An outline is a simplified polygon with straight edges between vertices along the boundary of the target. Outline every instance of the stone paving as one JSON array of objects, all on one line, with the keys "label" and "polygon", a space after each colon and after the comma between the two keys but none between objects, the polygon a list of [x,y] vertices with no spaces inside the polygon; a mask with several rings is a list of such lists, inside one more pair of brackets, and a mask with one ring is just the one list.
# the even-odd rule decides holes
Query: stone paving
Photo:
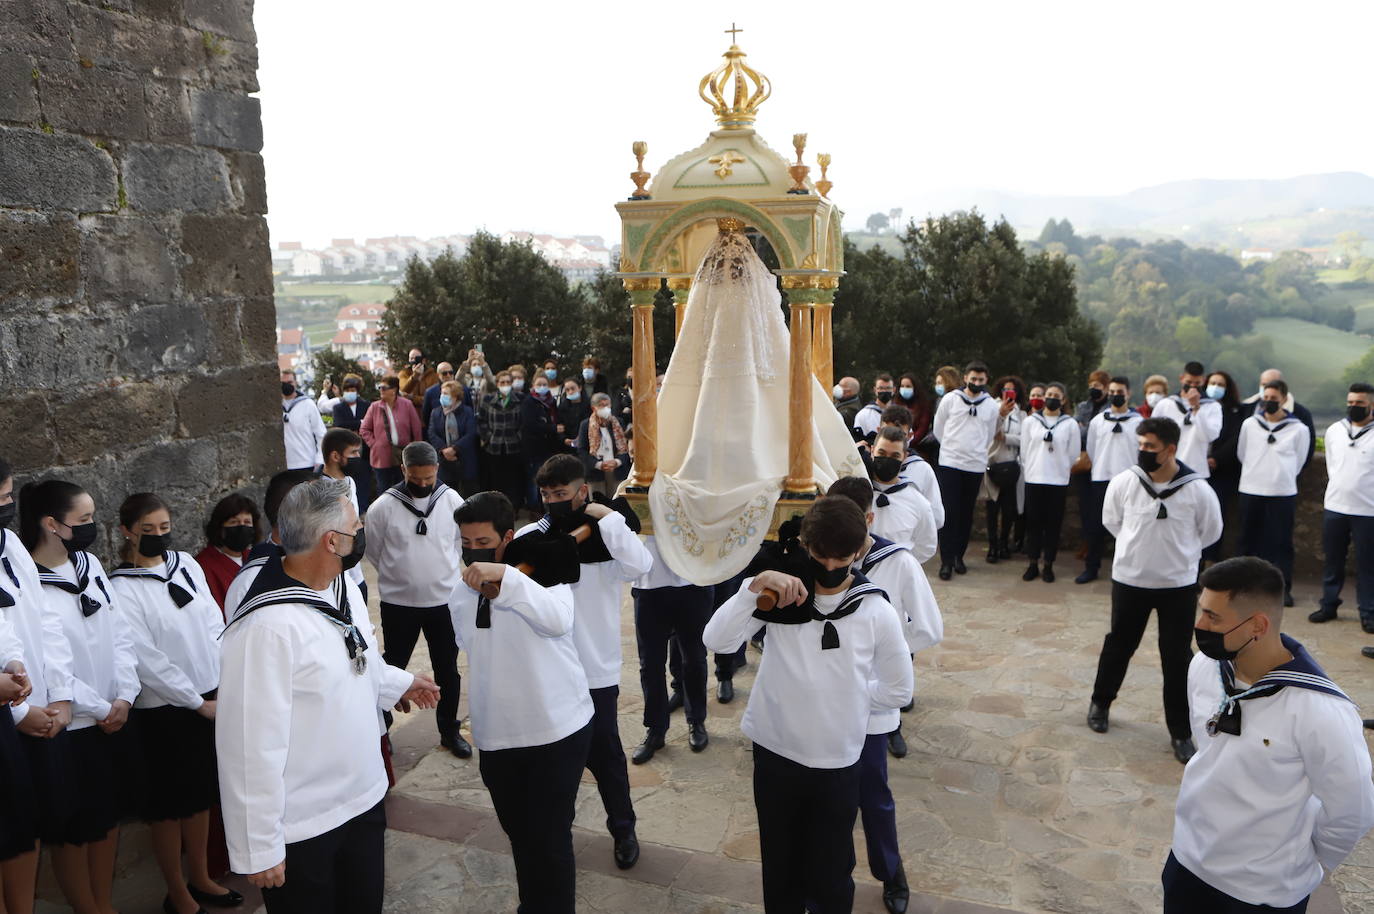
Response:
[{"label": "stone paving", "polygon": [[[1160,677],[1153,624],[1136,657],[1106,735],[1092,734],[1083,721],[1108,612],[1110,582],[1074,586],[1066,562],[1059,583],[1021,582],[1019,561],[987,567],[979,557],[967,576],[933,584],[945,615],[946,641],[917,656],[917,705],[903,720],[911,754],[888,767],[898,812],[899,835],[916,914],[1001,911],[1078,913],[1159,911],[1159,873],[1169,845],[1180,766],[1172,757],[1160,707]],[[630,773],[644,855],[636,869],[623,873],[614,868],[599,797],[588,775],[577,806],[578,911],[593,914],[735,914],[761,911],[758,835],[752,802],[750,746],[738,729],[758,657],[750,647],[750,666],[736,675],[737,698],[730,706],[709,701],[710,747],[699,755],[687,750],[685,721],[676,713],[667,749]],[[399,715],[394,737],[400,780],[389,801],[387,912],[514,912],[514,870],[474,760],[461,761],[440,750],[429,714]],[[1374,666],[1357,651],[1366,641],[1351,613],[1324,627],[1306,622],[1317,588],[1309,582],[1294,589],[1300,606],[1290,612],[1287,630],[1305,643],[1357,701],[1374,694]],[[1374,914],[1374,840],[1367,839],[1316,894],[1312,914]],[[623,630],[626,661],[621,700],[621,732],[628,751],[643,735],[633,629],[627,599]],[[124,914],[156,911],[162,893],[146,856],[120,884]],[[866,873],[861,831],[856,831],[856,912],[882,912],[879,886]]]}]

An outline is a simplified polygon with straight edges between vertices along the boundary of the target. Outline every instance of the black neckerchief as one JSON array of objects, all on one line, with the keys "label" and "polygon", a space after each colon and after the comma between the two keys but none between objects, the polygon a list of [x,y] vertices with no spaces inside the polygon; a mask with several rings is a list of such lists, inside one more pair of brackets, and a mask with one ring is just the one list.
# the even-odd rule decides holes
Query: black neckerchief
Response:
[{"label": "black neckerchief", "polygon": [[[1182,425],[1189,426],[1193,425],[1192,418],[1192,407],[1183,399],[1181,395],[1171,395],[1168,399],[1174,401],[1178,406],[1184,417]],[[1199,400],[1198,412],[1200,412],[1203,401]]]},{"label": "black neckerchief", "polygon": [[964,394],[963,389],[953,391],[968,408],[968,415],[977,417],[978,413],[978,407],[984,402],[990,399],[989,395],[985,392],[981,393],[974,400],[969,400]]},{"label": "black neckerchief", "polygon": [[878,507],[886,507],[890,502],[889,495],[897,493],[911,485],[910,481],[896,483],[880,489],[880,483],[875,480],[872,484],[875,494],[875,505]]},{"label": "black neckerchief", "polygon": [[1101,413],[1105,421],[1112,424],[1112,433],[1119,434],[1123,432],[1123,427],[1121,423],[1127,421],[1133,417],[1139,417],[1138,413],[1134,408],[1130,408],[1127,413],[1117,418],[1108,410]]},{"label": "black neckerchief", "polygon": [[427,506],[422,510],[406,489],[406,483],[402,482],[386,490],[386,494],[393,496],[411,513],[418,519],[415,531],[417,535],[427,535],[427,520],[439,503],[440,496],[450,487],[443,483],[437,483],[435,489],[428,497]]},{"label": "black neckerchief", "polygon": [[1073,417],[1061,412],[1061,413],[1056,419],[1053,425],[1048,424],[1042,414],[1035,414],[1033,418],[1040,424],[1045,431],[1043,441],[1049,444],[1047,451],[1054,452],[1054,431],[1067,420],[1071,422],[1074,421]]},{"label": "black neckerchief", "polygon": [[1271,696],[1286,687],[1304,688],[1353,702],[1325,673],[1302,644],[1284,634],[1280,634],[1282,644],[1293,656],[1292,660],[1277,667],[1257,680],[1250,688],[1242,690],[1236,687],[1233,661],[1219,661],[1218,666],[1224,696],[1216,712],[1207,722],[1206,728],[1209,735],[1214,737],[1220,733],[1240,736],[1242,720],[1241,701]]},{"label": "black neckerchief", "polygon": [[869,571],[887,558],[910,547],[870,533],[871,546],[869,550],[857,564],[858,571],[866,577]]},{"label": "black neckerchief", "polygon": [[[4,574],[12,584],[16,594],[22,590],[20,582],[12,566],[8,556],[4,555],[7,544],[8,533],[4,528],[0,528],[0,563],[3,567]],[[5,582],[0,579],[0,609],[10,608],[16,605],[16,598],[6,590]]]},{"label": "black neckerchief", "polygon": [[[546,531],[541,528],[514,538],[505,548],[501,562],[512,567],[524,564],[529,568],[528,577],[541,587],[549,588],[562,584],[575,584],[580,580],[581,566],[577,543],[570,534]],[[475,627],[479,629],[490,629],[492,601],[479,591]]]},{"label": "black neckerchief", "polygon": [[[192,594],[199,592],[187,569],[181,565],[179,552],[171,551],[164,555],[165,573],[159,574],[151,568],[141,568],[128,563],[122,564],[111,572],[111,577],[141,578],[162,583],[167,587],[168,594],[179,610],[194,600]],[[189,592],[174,580],[178,570],[189,588]]]},{"label": "black neckerchief", "polygon": [[814,605],[814,583],[808,582],[808,595],[801,605],[774,608],[768,611],[754,610],[753,617],[764,621],[782,624],[803,624],[813,621],[821,621],[825,623],[822,633],[821,650],[837,649],[840,645],[839,634],[833,623],[848,616],[856,611],[865,596],[877,594],[887,598],[885,591],[873,584],[860,572],[853,572],[851,584],[835,610],[829,613],[822,613]]},{"label": "black neckerchief", "polygon": [[342,574],[334,579],[332,589],[335,600],[334,605],[322,599],[315,591],[286,573],[280,555],[268,555],[244,566],[262,567],[225,629],[265,606],[285,604],[304,604],[314,609],[343,631],[343,640],[355,673],[362,674],[366,668],[367,643],[361,631],[355,626],[348,602],[346,582]]},{"label": "black neckerchief", "polygon": [[1356,433],[1352,422],[1347,418],[1340,421],[1345,425],[1349,441],[1352,443],[1358,440],[1372,429],[1374,429],[1374,422],[1368,423]]},{"label": "black neckerchief", "polygon": [[1167,519],[1169,515],[1165,506],[1164,501],[1179,491],[1187,484],[1204,478],[1190,469],[1184,463],[1179,462],[1178,471],[1172,479],[1159,490],[1155,490],[1153,481],[1145,471],[1138,466],[1131,467],[1130,471],[1134,473],[1143,488],[1151,497],[1159,502],[1159,507],[1156,519]]},{"label": "black neckerchief", "polygon": [[[72,595],[79,595],[81,611],[84,617],[89,618],[102,608],[102,603],[86,593],[90,583],[89,572],[90,563],[89,556],[83,551],[77,551],[70,556],[76,577],[76,583],[68,582],[64,577],[41,565],[36,566],[39,573],[39,579],[42,584],[53,587]],[[101,577],[98,575],[93,579],[104,596],[106,605],[112,602],[108,591]]]},{"label": "black neckerchief", "polygon": [[308,397],[298,394],[295,398],[288,403],[284,403],[282,406],[283,424],[289,424],[289,414],[300,402],[309,401]]},{"label": "black neckerchief", "polygon": [[1300,424],[1302,423],[1290,414],[1286,416],[1275,424],[1271,424],[1264,419],[1263,416],[1257,413],[1254,417],[1258,425],[1268,433],[1267,442],[1272,445],[1277,442],[1275,433],[1293,424]]}]

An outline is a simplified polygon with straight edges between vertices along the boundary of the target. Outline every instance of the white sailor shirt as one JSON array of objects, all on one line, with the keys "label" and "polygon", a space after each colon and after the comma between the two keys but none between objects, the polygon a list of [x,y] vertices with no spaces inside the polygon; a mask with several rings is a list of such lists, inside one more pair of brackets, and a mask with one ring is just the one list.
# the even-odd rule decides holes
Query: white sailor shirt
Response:
[{"label": "white sailor shirt", "polygon": [[891,485],[873,482],[874,494],[872,532],[890,541],[908,545],[918,564],[929,560],[938,549],[938,531],[930,502],[911,484],[899,482]]},{"label": "white sailor shirt", "polygon": [[1021,448],[1022,476],[1027,485],[1068,486],[1071,469],[1081,453],[1081,431],[1076,419],[1063,413],[1052,420],[1038,413],[1029,417],[1021,426]]},{"label": "white sailor shirt", "polygon": [[1180,438],[1176,458],[1181,463],[1193,468],[1198,475],[1207,478],[1210,474],[1207,462],[1209,447],[1222,433],[1223,417],[1219,402],[1206,397],[1201,398],[1197,412],[1193,413],[1187,402],[1177,395],[1171,395],[1159,401],[1153,409],[1150,417],[1172,419],[1180,428]]},{"label": "white sailor shirt", "polygon": [[416,499],[406,493],[404,482],[383,491],[371,502],[366,519],[367,545],[365,557],[377,570],[377,589],[381,601],[410,607],[425,608],[446,605],[461,576],[460,554],[461,536],[453,514],[465,502],[456,491],[440,482],[428,497]]},{"label": "white sailor shirt", "polygon": [[[868,580],[883,590],[902,624],[903,634],[910,654],[939,643],[944,638],[943,620],[935,597],[924,571],[906,546],[870,537],[870,548],[855,566]],[[872,708],[867,729],[869,735],[890,733],[900,725],[900,711],[886,708]]]},{"label": "white sailor shirt", "polygon": [[1118,474],[1136,464],[1139,447],[1136,431],[1143,418],[1132,408],[1119,415],[1109,408],[1099,413],[1089,422],[1085,449],[1091,460],[1091,481],[1096,482],[1108,482]]},{"label": "white sailor shirt", "polygon": [[467,678],[473,740],[480,752],[546,745],[567,737],[587,724],[594,710],[585,672],[574,639],[574,600],[570,584],[542,587],[515,567],[507,567],[497,597],[489,601],[483,613],[482,596],[459,580],[448,602],[457,644],[469,654],[469,669]]},{"label": "white sailor shirt", "polygon": [[651,556],[652,568],[633,583],[633,588],[641,590],[695,586],[690,582],[676,574],[662,558],[653,535],[645,535],[642,539],[642,543]]},{"label": "white sailor shirt", "polygon": [[1325,510],[1355,516],[1374,516],[1374,421],[1357,428],[1347,419],[1342,419],[1327,428],[1324,441],[1328,479],[1324,501]]},{"label": "white sailor shirt", "polygon": [[902,462],[897,481],[912,483],[930,504],[937,530],[943,528],[945,517],[943,503],[935,471],[928,461],[914,453],[908,455]]},{"label": "white sailor shirt", "polygon": [[1241,423],[1237,443],[1237,456],[1241,464],[1239,492],[1250,495],[1275,497],[1297,495],[1297,478],[1306,460],[1310,433],[1303,423],[1291,415],[1272,423],[1257,414],[1247,418]]},{"label": "white sailor shirt", "polygon": [[[281,404],[286,464],[287,469],[310,469],[323,464],[320,447],[326,431],[318,407],[309,397],[300,394],[292,400]],[[303,403],[307,408],[300,408]]]},{"label": "white sailor shirt", "polygon": [[870,402],[861,408],[855,416],[853,428],[859,431],[865,437],[876,432],[881,424],[881,416],[884,406],[876,402]]},{"label": "white sailor shirt", "polygon": [[1156,589],[1178,588],[1196,583],[1202,550],[1220,538],[1223,529],[1218,497],[1202,476],[1183,465],[1172,480],[1164,484],[1155,483],[1137,466],[1114,477],[1108,485],[1103,508],[1103,525],[1117,541],[1112,567],[1112,580],[1134,587]]},{"label": "white sailor shirt", "polygon": [[10,708],[16,724],[24,718],[31,707],[45,707],[52,703],[72,700],[72,650],[57,614],[46,611],[46,596],[34,562],[16,535],[0,527],[0,588],[14,600],[14,605],[0,609],[0,613],[11,625],[22,647],[24,661],[32,691],[25,701]]},{"label": "white sailor shirt", "polygon": [[203,703],[202,695],[218,688],[220,671],[220,635],[224,629],[223,616],[210,591],[200,565],[187,552],[168,552],[165,562],[147,568],[121,567],[111,573],[111,583],[129,626],[138,664],[138,676],[143,688],[133,706],[139,708],[178,707],[196,711]]},{"label": "white sailor shirt", "polygon": [[967,472],[984,473],[987,467],[989,447],[995,435],[1000,411],[999,403],[984,392],[970,398],[962,388],[948,393],[941,398],[933,422],[932,434],[940,442],[939,465]]}]

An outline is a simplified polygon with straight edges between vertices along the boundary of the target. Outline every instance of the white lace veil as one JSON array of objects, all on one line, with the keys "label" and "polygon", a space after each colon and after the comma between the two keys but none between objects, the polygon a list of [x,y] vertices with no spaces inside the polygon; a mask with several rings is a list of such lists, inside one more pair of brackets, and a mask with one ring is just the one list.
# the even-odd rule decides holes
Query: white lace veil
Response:
[{"label": "white lace veil", "polygon": [[[774,278],[741,232],[722,232],[708,250],[694,278],[684,319],[658,400],[658,468],[649,495],[657,546],[668,565],[679,575],[697,585],[708,586],[732,577],[747,565],[766,535],[787,470],[789,418],[789,339]],[[827,392],[812,378],[814,476],[823,489],[841,475],[864,475],[862,462]]]}]

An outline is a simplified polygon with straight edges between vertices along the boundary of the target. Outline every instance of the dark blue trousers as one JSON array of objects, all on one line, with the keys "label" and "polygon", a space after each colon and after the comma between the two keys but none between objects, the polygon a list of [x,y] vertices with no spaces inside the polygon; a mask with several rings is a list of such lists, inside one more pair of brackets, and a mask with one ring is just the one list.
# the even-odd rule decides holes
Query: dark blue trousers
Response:
[{"label": "dark blue trousers", "polygon": [[866,738],[859,762],[859,809],[864,831],[869,869],[874,878],[884,883],[894,878],[901,866],[895,817],[895,804],[889,787],[887,762],[888,748],[886,734],[870,734]]},{"label": "dark blue trousers", "polygon": [[1183,866],[1171,852],[1166,862],[1161,879],[1164,889],[1163,914],[1275,914],[1305,914],[1309,899],[1304,899],[1296,905],[1280,908],[1243,902],[1212,887]]},{"label": "dark blue trousers", "polygon": [[1105,496],[1110,481],[1092,481],[1086,492],[1080,491],[1080,497],[1084,498],[1085,506],[1081,512],[1083,525],[1082,529],[1087,548],[1085,560],[1085,570],[1094,571],[1100,570],[1107,533],[1102,521]]},{"label": "dark blue trousers", "polygon": [[968,472],[940,465],[937,469],[937,478],[945,511],[945,523],[939,532],[939,544],[942,565],[953,565],[956,560],[964,557],[971,534],[974,512],[983,476],[982,472]]},{"label": "dark blue trousers", "polygon": [[618,699],[619,685],[589,690],[594,706],[590,746],[586,759],[586,768],[592,772],[607,813],[606,823],[609,833],[617,840],[633,833],[636,819],[631,800],[627,764],[618,729]]},{"label": "dark blue trousers", "polygon": [[712,613],[711,599],[712,589],[708,587],[683,586],[646,589],[632,588],[642,691],[644,698],[644,725],[652,733],[665,734],[669,725],[668,696],[664,672],[668,657],[670,640],[675,638],[680,651],[685,654],[681,661],[684,705],[687,721],[700,724],[706,719],[706,651],[702,641],[702,632]]},{"label": "dark blue trousers", "polygon": [[1260,496],[1241,493],[1239,497],[1241,532],[1240,553],[1265,559],[1278,567],[1283,573],[1286,593],[1291,591],[1293,573],[1294,551],[1292,537],[1295,520],[1296,496]]},{"label": "dark blue trousers", "polygon": [[1322,608],[1335,611],[1342,601],[1340,597],[1345,578],[1347,553],[1352,540],[1354,544],[1356,572],[1356,600],[1362,622],[1374,622],[1374,517],[1343,514],[1326,510],[1323,515],[1323,535],[1324,563]]}]

